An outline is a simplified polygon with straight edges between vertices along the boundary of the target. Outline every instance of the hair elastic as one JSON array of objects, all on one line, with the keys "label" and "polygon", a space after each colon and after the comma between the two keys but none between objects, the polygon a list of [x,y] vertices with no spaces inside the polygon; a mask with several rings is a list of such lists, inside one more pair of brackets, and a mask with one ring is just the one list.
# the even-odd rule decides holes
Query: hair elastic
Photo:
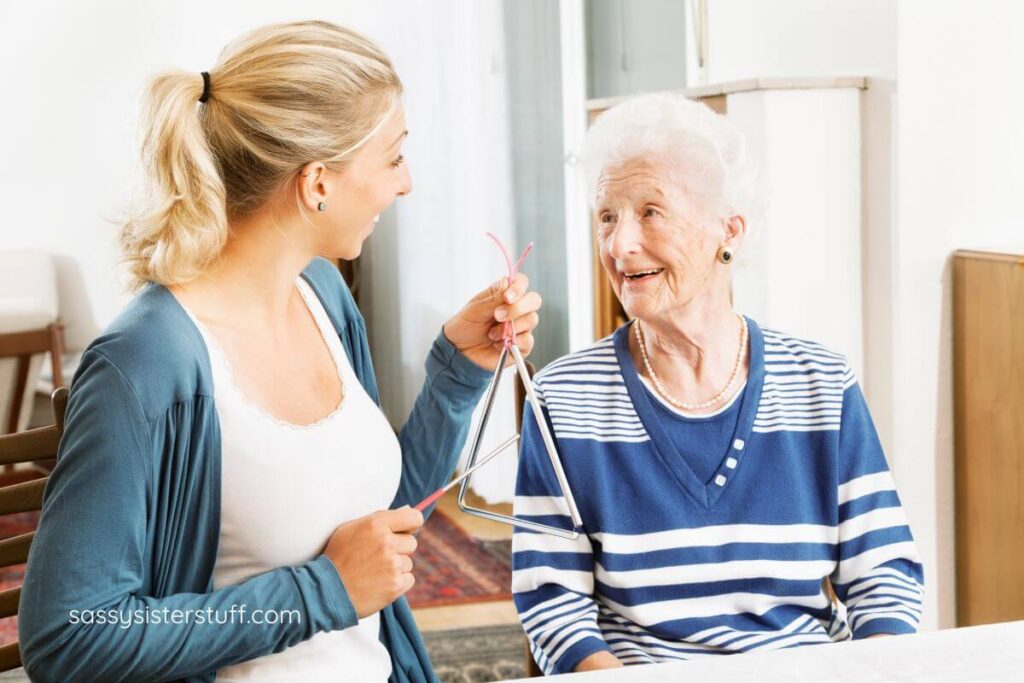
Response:
[{"label": "hair elastic", "polygon": [[203,80],[204,85],[202,94],[198,101],[205,104],[208,101],[210,93],[210,74],[205,71],[201,73]]}]

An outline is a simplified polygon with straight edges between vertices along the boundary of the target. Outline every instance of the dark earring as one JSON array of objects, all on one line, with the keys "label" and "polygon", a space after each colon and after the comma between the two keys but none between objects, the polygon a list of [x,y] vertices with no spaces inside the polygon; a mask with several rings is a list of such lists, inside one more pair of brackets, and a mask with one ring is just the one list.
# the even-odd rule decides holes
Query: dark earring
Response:
[{"label": "dark earring", "polygon": [[731,263],[734,258],[734,254],[732,250],[727,246],[722,246],[718,251],[717,256],[718,260],[722,263],[727,265]]},{"label": "dark earring", "polygon": [[319,202],[317,206],[318,211],[323,212],[326,210],[326,204],[323,202]]}]

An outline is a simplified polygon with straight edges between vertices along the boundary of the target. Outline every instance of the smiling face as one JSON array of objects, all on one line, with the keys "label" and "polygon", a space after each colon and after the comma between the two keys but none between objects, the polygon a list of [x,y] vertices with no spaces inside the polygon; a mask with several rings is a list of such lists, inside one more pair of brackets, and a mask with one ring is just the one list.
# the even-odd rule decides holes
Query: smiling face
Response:
[{"label": "smiling face", "polygon": [[321,199],[326,206],[325,212],[315,212],[314,220],[325,228],[321,231],[322,241],[317,250],[321,255],[352,260],[361,253],[363,242],[372,232],[380,214],[392,204],[396,197],[408,194],[412,189],[410,172],[402,154],[402,146],[407,134],[404,109],[400,101],[381,128],[340,170],[332,170],[321,164],[310,164],[309,205],[315,207]]},{"label": "smiling face", "polygon": [[629,315],[650,321],[666,318],[714,286],[728,284],[726,271],[715,266],[718,248],[730,238],[726,220],[709,217],[686,190],[683,173],[668,159],[654,157],[632,159],[605,168],[598,180],[596,189],[597,235],[600,258],[614,290]]}]

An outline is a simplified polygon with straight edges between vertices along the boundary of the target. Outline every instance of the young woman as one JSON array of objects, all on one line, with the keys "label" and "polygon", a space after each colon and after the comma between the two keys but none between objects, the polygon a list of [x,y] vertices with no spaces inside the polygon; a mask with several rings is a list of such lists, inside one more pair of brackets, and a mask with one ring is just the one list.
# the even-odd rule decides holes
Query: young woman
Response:
[{"label": "young woman", "polygon": [[513,319],[522,351],[531,350],[540,300],[522,275],[481,292],[446,323],[426,357],[426,382],[406,424],[396,438],[380,410],[363,320],[336,268],[324,258],[355,258],[383,210],[412,187],[400,149],[406,132],[399,79],[386,56],[367,39],[347,29],[318,21],[263,27],[236,40],[209,73],[170,72],[155,78],[146,96],[143,157],[150,181],[150,202],[122,228],[122,248],[140,293],[85,353],[71,388],[65,431],[31,554],[20,609],[21,652],[29,676],[38,681],[385,681],[435,680],[403,594],[412,586],[413,533],[424,520],[411,506],[449,479],[464,441],[470,416],[498,359],[503,322]]}]

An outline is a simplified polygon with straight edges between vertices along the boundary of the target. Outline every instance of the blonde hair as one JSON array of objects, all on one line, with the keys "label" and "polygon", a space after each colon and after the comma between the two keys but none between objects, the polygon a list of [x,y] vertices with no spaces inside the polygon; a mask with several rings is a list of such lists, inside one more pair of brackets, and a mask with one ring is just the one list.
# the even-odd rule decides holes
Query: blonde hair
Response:
[{"label": "blonde hair", "polygon": [[349,29],[326,22],[312,21],[265,26],[243,35],[225,48],[216,66],[209,71],[210,87],[205,105],[198,102],[205,89],[201,72],[171,71],[153,77],[144,96],[141,151],[146,183],[141,206],[125,222],[119,235],[122,251],[134,288],[148,282],[175,284],[190,280],[216,261],[228,239],[228,220],[249,215],[290,180],[304,164],[317,160],[342,167],[380,128],[401,97],[402,85],[388,57],[370,40]]}]

